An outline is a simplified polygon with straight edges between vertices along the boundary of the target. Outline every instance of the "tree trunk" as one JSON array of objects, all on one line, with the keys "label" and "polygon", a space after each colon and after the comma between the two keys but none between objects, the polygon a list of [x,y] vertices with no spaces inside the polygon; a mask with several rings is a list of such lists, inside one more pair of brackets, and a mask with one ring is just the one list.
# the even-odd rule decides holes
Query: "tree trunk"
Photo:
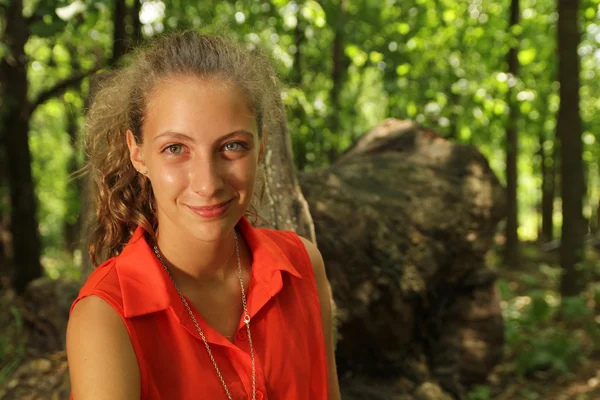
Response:
[{"label": "tree trunk", "polygon": [[[297,23],[294,29],[294,41],[296,50],[294,54],[293,66],[290,75],[290,86],[302,90],[302,53],[305,40],[304,23],[302,13],[302,2],[297,2],[298,8],[296,14]],[[301,171],[306,168],[308,162],[307,155],[306,140],[300,132],[291,137],[293,144],[295,166]],[[296,127],[299,128],[303,125],[306,117],[303,107],[300,102],[296,102],[295,106],[291,109],[291,119]]]},{"label": "tree trunk", "polygon": [[263,168],[265,178],[264,189],[264,199],[256,204],[257,212],[262,218],[256,225],[282,230],[293,230],[302,236],[316,242],[314,227],[308,205],[300,188],[293,163],[293,155],[290,135],[288,131],[284,107],[281,103],[270,112],[280,114],[271,119],[279,121],[279,126],[274,128],[271,134],[267,135],[267,146]]},{"label": "tree trunk", "polygon": [[599,197],[598,203],[596,207],[596,215],[595,228],[595,232],[593,233],[598,234],[596,233],[600,232],[600,199]]},{"label": "tree trunk", "polygon": [[[332,71],[331,75],[332,81],[332,85],[330,93],[331,109],[330,114],[329,129],[333,132],[340,132],[340,94],[342,86],[344,71],[344,28],[346,7],[345,0],[339,0],[339,6],[335,23],[335,33],[332,46]],[[333,162],[337,156],[337,151],[334,146],[327,151],[329,162]]]},{"label": "tree trunk", "polygon": [[[557,154],[556,150],[558,143],[554,139],[553,148],[549,154],[545,147],[545,143],[548,139],[548,134],[544,128],[546,122],[551,115],[548,110],[548,103],[544,103],[543,110],[540,126],[539,136],[539,144],[540,166],[542,180],[541,185],[541,199],[539,213],[541,217],[541,228],[539,232],[539,238],[543,243],[547,243],[553,240],[553,235],[554,226],[553,222],[554,204],[554,200],[556,195],[555,184],[556,179],[555,174],[557,163],[555,155]],[[549,93],[543,94],[547,98]]]},{"label": "tree trunk", "polygon": [[[68,175],[71,180],[70,191],[70,196],[78,200],[78,206],[75,210],[70,210],[64,220],[64,233],[63,233],[66,250],[72,255],[79,246],[82,219],[81,215],[81,177],[76,175],[80,167],[78,160],[78,132],[77,115],[75,111],[69,107],[65,108],[67,124],[66,130],[69,136],[70,142],[73,152],[69,160],[67,168]],[[74,75],[79,74],[81,69],[75,46],[67,45],[68,50],[71,57],[71,66]],[[81,95],[80,87],[77,89],[78,95]]]},{"label": "tree trunk", "polygon": [[128,47],[126,30],[127,8],[125,0],[114,0],[113,27],[113,52],[111,62],[110,60],[111,65],[115,65],[121,57],[125,54]]},{"label": "tree trunk", "polygon": [[141,5],[141,0],[134,0],[134,3],[131,9],[131,15],[133,31],[131,41],[134,46],[142,42],[143,38],[142,33],[142,28],[140,19]]},{"label": "tree trunk", "polygon": [[[518,266],[519,260],[518,215],[518,204],[517,200],[518,184],[518,175],[517,171],[518,163],[518,138],[516,121],[518,117],[518,108],[514,98],[514,90],[511,88],[508,101],[509,105],[509,115],[507,121],[506,164],[507,204],[506,239],[504,254],[504,264],[512,268]],[[517,56],[518,46],[509,48],[508,59],[508,74],[516,77],[518,74],[518,61]],[[509,29],[519,23],[519,0],[511,0],[510,26]]]},{"label": "tree trunk", "polygon": [[560,288],[562,296],[571,296],[578,295],[585,287],[585,281],[580,263],[584,260],[584,246],[585,222],[582,213],[583,200],[585,189],[582,156],[582,126],[579,110],[580,67],[577,49],[580,42],[580,35],[577,16],[580,0],[558,0],[558,49],[560,93],[560,105],[557,124],[557,135],[560,139],[561,163],[561,187],[563,220],[561,236],[560,261],[563,272]]},{"label": "tree trunk", "polygon": [[[73,151],[73,153],[68,163],[68,173],[71,180],[72,193],[74,198],[81,199],[81,179],[76,174],[80,167],[78,160],[78,134],[77,115],[71,110],[67,110],[67,131]],[[76,210],[71,210],[65,218],[64,225],[64,231],[65,247],[72,256],[78,247],[81,229],[81,213],[80,208]]]},{"label": "tree trunk", "polygon": [[4,147],[6,151],[11,202],[11,218],[10,229],[12,237],[14,260],[16,266],[14,283],[16,291],[23,292],[28,282],[43,275],[40,260],[41,249],[36,210],[37,206],[31,169],[31,156],[28,140],[30,109],[27,97],[28,88],[27,73],[27,61],[24,48],[29,36],[27,22],[23,15],[23,0],[12,0],[6,10],[5,29],[5,40],[10,50],[10,56],[5,56],[1,66],[3,71],[2,76],[7,80],[2,84],[5,88],[5,122]]},{"label": "tree trunk", "polygon": [[541,214],[542,219],[541,234],[541,240],[544,242],[549,242],[553,240],[553,232],[554,226],[553,221],[555,190],[555,164],[552,157],[547,155],[543,145],[545,138],[545,132],[541,131],[540,136],[540,153],[541,161],[542,187]]}]

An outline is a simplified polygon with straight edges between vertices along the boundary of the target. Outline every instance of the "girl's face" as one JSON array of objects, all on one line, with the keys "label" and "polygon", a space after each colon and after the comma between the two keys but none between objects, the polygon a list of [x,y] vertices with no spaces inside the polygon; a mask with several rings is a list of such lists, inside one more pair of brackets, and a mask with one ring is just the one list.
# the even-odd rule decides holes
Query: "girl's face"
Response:
[{"label": "girl's face", "polygon": [[156,200],[160,235],[177,237],[181,234],[205,241],[213,241],[232,230],[247,208],[252,197],[258,164],[264,152],[264,142],[259,139],[255,117],[247,105],[244,95],[235,85],[217,78],[206,79],[190,76],[179,76],[162,80],[150,94],[144,116],[142,145],[136,144],[132,133],[128,132],[128,142],[132,164],[150,180]]}]

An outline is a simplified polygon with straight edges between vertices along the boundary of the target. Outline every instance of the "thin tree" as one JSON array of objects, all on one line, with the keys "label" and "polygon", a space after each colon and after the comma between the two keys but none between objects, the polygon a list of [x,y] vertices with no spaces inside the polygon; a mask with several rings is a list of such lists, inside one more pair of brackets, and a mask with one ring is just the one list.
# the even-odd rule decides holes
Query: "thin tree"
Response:
[{"label": "thin tree", "polygon": [[[517,165],[518,153],[518,139],[516,119],[518,112],[517,106],[514,100],[513,90],[509,90],[509,115],[507,119],[506,164],[507,194],[507,209],[506,240],[504,252],[504,262],[506,266],[514,267],[518,265],[519,259],[518,218],[518,205],[517,201],[518,183]],[[516,78],[518,74],[518,60],[517,55],[518,47],[516,39],[511,46],[508,53],[508,74]],[[519,0],[511,0],[510,21],[509,29],[511,29],[519,23]]]},{"label": "thin tree", "polygon": [[[335,32],[332,47],[332,69],[331,73],[332,85],[330,92],[331,109],[330,118],[330,128],[335,134],[339,133],[340,127],[340,120],[339,118],[341,105],[340,96],[342,88],[345,68],[344,61],[344,27],[346,16],[346,9],[347,7],[346,0],[339,0],[339,6],[334,25]],[[329,161],[332,163],[337,155],[335,147],[333,145],[328,152]]]},{"label": "thin tree", "polygon": [[31,108],[28,99],[27,62],[25,52],[25,45],[29,37],[28,21],[23,14],[23,0],[14,0],[8,3],[4,12],[4,40],[10,51],[3,59],[0,66],[4,101],[4,108],[2,125],[4,126],[2,138],[6,152],[10,199],[10,229],[12,238],[13,256],[16,266],[14,281],[17,291],[23,291],[27,282],[41,276],[42,270],[40,259],[40,240],[37,227],[36,202],[31,167],[31,154],[28,141],[29,118],[31,114]]},{"label": "thin tree", "polygon": [[579,109],[580,98],[579,94],[580,84],[580,62],[577,51],[581,39],[579,30],[578,17],[579,0],[558,0],[558,75],[560,86],[560,104],[557,125],[557,137],[560,141],[560,159],[562,208],[563,220],[561,236],[560,257],[560,262],[563,272],[560,288],[562,296],[576,296],[586,287],[581,264],[584,258],[584,238],[586,226],[582,213],[583,200],[585,191],[585,185],[582,156],[582,124]]},{"label": "thin tree", "polygon": [[7,149],[6,156],[10,198],[10,231],[12,239],[12,247],[13,261],[16,266],[13,279],[14,288],[19,292],[23,292],[28,283],[42,275],[42,267],[40,261],[41,247],[37,216],[37,202],[31,168],[32,159],[28,141],[30,119],[37,107],[71,87],[80,83],[85,78],[100,68],[99,66],[89,71],[77,73],[39,94],[35,100],[29,100],[27,96],[29,86],[27,76],[28,61],[25,52],[25,46],[31,35],[31,25],[42,20],[42,16],[35,14],[27,18],[23,13],[23,0],[11,0],[7,5],[1,4],[4,30],[3,35],[4,41],[10,52],[0,62],[0,85],[3,96],[1,147]]},{"label": "thin tree", "polygon": [[[553,241],[554,222],[553,224],[554,205],[554,201],[556,193],[556,171],[558,167],[557,158],[557,149],[558,143],[554,139],[554,146],[551,150],[546,149],[545,143],[550,140],[549,135],[545,128],[545,122],[553,117],[548,110],[548,101],[546,100],[542,108],[542,116],[540,124],[539,141],[540,170],[542,179],[541,186],[541,198],[539,214],[541,215],[541,229],[539,236],[541,241],[547,243]],[[549,91],[540,92],[545,100],[549,96]],[[555,76],[555,68],[552,68],[552,76]]]}]

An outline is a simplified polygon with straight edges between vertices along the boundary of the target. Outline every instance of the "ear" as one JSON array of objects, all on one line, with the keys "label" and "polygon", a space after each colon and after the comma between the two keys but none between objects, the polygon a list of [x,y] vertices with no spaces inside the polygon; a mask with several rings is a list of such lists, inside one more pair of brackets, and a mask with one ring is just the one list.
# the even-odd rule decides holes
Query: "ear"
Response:
[{"label": "ear", "polygon": [[268,126],[264,125],[263,126],[263,133],[260,145],[258,162],[259,164],[263,161],[266,149],[267,128],[267,127]]},{"label": "ear", "polygon": [[131,162],[135,169],[139,172],[145,175],[148,171],[143,158],[143,151],[141,147],[137,142],[131,130],[127,130],[127,144],[129,149],[130,157]]}]

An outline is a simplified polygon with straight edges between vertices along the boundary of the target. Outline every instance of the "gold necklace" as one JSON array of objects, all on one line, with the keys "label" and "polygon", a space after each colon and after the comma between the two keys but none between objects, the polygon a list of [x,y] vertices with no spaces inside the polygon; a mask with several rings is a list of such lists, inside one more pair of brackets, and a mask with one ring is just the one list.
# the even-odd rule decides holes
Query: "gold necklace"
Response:
[{"label": "gold necklace", "polygon": [[[153,247],[155,253],[160,263],[167,273],[174,285],[194,324],[198,332],[204,343],[206,349],[229,400],[233,400],[228,389],[224,379],[213,356],[212,352],[204,334],[197,321],[189,305],[164,262],[156,243]],[[256,384],[255,361],[250,328],[250,316],[248,312],[247,307],[239,250],[237,235],[234,229],[234,239],[238,268],[238,272],[241,288],[243,311],[244,314],[243,319],[246,326],[252,364],[252,399],[256,400]]]}]

